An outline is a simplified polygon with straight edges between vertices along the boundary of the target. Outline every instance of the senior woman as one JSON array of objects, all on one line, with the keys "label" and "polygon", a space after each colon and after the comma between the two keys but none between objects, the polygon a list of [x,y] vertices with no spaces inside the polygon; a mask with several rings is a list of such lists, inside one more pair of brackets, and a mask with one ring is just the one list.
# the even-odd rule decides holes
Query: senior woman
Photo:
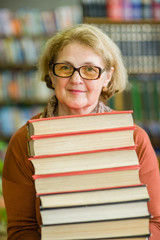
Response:
[{"label": "senior woman", "polygon": [[[108,37],[99,29],[90,25],[80,24],[64,30],[58,33],[47,42],[43,52],[39,61],[38,69],[41,80],[46,82],[47,86],[53,90],[53,96],[49,100],[47,105],[43,112],[33,118],[51,117],[67,115],[95,113],[113,111],[103,103],[115,94],[125,89],[127,82],[127,76],[120,52],[118,48],[109,37]],[[13,240],[37,240],[41,238],[40,231],[41,220],[39,209],[40,204],[39,200],[36,196],[33,178],[34,170],[32,163],[28,161],[27,142],[27,134],[26,125],[24,125],[11,138],[5,158],[3,174],[3,190],[8,219],[8,239]],[[137,126],[134,132],[134,139],[138,149],[136,149],[140,164],[140,178],[141,182],[147,185],[150,198],[148,205],[149,211],[152,216],[150,220],[150,227],[151,235],[150,240],[156,240],[160,239],[160,180],[158,162],[150,141],[145,131],[141,128]]]}]

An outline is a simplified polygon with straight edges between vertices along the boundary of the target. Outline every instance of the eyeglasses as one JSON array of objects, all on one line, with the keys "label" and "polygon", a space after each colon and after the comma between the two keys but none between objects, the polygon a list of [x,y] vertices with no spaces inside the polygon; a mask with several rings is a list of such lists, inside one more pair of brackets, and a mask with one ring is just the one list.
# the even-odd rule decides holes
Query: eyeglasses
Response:
[{"label": "eyeglasses", "polygon": [[73,66],[69,64],[65,63],[54,63],[56,64],[50,63],[49,65],[52,70],[54,75],[60,77],[66,78],[70,77],[75,73],[73,72],[78,71],[79,75],[84,79],[89,80],[94,80],[98,79],[105,70],[106,69],[102,69],[99,67],[90,65],[82,66],[78,68],[76,68]]}]

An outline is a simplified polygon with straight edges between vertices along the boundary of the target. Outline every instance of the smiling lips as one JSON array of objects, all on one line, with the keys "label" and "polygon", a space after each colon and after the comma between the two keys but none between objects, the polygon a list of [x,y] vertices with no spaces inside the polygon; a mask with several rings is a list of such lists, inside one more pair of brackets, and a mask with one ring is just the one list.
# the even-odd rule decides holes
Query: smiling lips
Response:
[{"label": "smiling lips", "polygon": [[74,94],[83,93],[87,92],[86,91],[75,89],[69,89],[68,91]]}]

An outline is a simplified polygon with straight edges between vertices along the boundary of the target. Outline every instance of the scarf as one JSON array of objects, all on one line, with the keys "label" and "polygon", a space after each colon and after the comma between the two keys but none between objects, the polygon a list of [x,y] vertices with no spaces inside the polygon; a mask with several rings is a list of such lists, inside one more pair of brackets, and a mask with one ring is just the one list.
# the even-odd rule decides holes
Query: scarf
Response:
[{"label": "scarf", "polygon": [[[54,117],[58,116],[58,100],[54,94],[49,100],[47,104],[42,113],[41,118]],[[97,113],[110,112],[113,110],[107,106],[100,100],[99,101],[97,105],[91,113]]]}]

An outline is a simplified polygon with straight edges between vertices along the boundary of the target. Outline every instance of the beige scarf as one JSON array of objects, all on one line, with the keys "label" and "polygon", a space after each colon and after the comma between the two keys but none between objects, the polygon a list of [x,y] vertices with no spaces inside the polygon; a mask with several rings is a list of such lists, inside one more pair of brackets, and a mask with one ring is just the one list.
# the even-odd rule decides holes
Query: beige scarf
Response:
[{"label": "beige scarf", "polygon": [[[45,108],[41,116],[42,118],[51,117],[58,116],[58,101],[55,95],[53,95],[49,100],[46,107]],[[112,110],[101,101],[99,101],[97,105],[93,111],[92,112],[92,113],[96,113],[111,112]]]}]

